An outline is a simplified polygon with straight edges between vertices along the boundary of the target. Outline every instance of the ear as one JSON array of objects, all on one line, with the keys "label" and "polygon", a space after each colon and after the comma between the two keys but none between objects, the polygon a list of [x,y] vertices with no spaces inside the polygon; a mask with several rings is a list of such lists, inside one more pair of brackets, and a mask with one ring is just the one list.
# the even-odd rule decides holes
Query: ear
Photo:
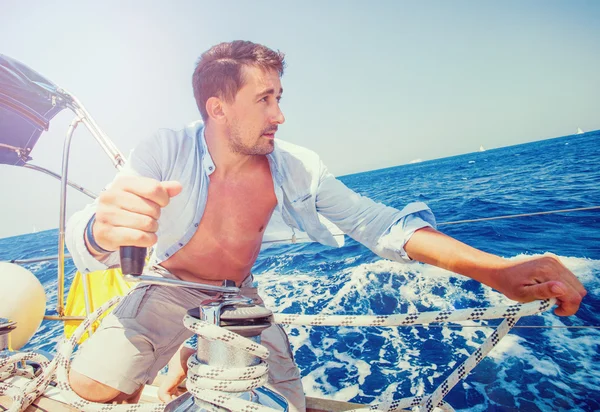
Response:
[{"label": "ear", "polygon": [[217,123],[221,123],[225,121],[225,113],[224,102],[220,99],[216,97],[210,97],[207,101],[205,107],[208,115],[211,120]]}]

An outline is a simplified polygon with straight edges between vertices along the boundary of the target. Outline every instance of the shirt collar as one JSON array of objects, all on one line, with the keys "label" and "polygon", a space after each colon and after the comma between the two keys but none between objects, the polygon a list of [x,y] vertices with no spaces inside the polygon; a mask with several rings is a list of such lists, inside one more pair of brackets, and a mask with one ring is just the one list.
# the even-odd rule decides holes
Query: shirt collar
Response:
[{"label": "shirt collar", "polygon": [[208,149],[205,136],[205,129],[204,125],[200,122],[196,135],[200,140],[202,155],[202,164],[205,171],[207,175],[211,175],[215,171],[216,167]]},{"label": "shirt collar", "polygon": [[275,141],[274,151],[267,155],[267,156],[273,177],[277,186],[281,186],[283,182],[282,168],[281,161],[281,156],[280,149],[278,145],[277,141]]},{"label": "shirt collar", "polygon": [[[199,138],[202,152],[202,162],[205,172],[209,175],[215,171],[216,167],[208,149],[208,148],[205,136],[205,128],[202,122],[199,121],[191,125],[195,129],[195,135]],[[282,185],[283,180],[280,150],[276,141],[273,152],[267,155],[273,177],[278,186]]]}]

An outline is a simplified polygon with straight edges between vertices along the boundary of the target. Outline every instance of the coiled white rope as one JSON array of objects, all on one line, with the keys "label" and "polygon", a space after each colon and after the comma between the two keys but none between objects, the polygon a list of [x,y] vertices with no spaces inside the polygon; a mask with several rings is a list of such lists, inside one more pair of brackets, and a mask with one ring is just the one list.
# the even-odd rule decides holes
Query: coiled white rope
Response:
[{"label": "coiled white rope", "polygon": [[[501,324],[469,358],[456,368],[431,395],[411,397],[370,406],[353,411],[393,411],[420,406],[420,411],[431,411],[437,407],[447,411],[453,411],[452,407],[441,399],[478,364],[509,331],[520,317],[535,314],[549,309],[555,303],[555,299],[541,301],[506,306],[394,315],[367,316],[321,315],[316,316],[279,314],[272,315],[275,323],[291,325],[330,326],[404,326],[442,322],[502,318],[506,318]],[[212,324],[188,316],[184,317],[184,325],[203,338],[218,340],[261,359],[261,364],[249,368],[225,369],[201,365],[194,355],[188,360],[188,390],[200,400],[235,411],[246,412],[273,412],[273,409],[230,396],[222,392],[244,392],[263,385],[267,380],[268,368],[265,362],[269,355],[269,350],[251,340]],[[72,353],[79,339],[101,314],[123,298],[118,296],[108,301],[86,318],[71,337],[60,345],[56,357],[38,377],[33,380],[21,394],[16,394],[14,388],[3,389],[5,384],[0,384],[0,395],[5,393],[14,399],[10,412],[22,411],[36,398],[43,393],[55,370],[58,386],[67,400],[75,407],[87,412],[128,411],[164,411],[165,404],[108,405],[87,401],[73,392],[68,383],[68,371]],[[0,365],[17,363],[15,355]],[[0,380],[7,378],[0,375]]]},{"label": "coiled white rope", "polygon": [[[43,393],[50,379],[45,380],[43,377],[36,377],[31,366],[19,367],[18,364],[28,361],[32,361],[38,363],[43,371],[51,362],[45,357],[39,354],[31,352],[24,353],[18,353],[9,357],[0,358],[0,395],[5,395],[10,397],[14,401],[9,411],[14,412],[24,410],[38,397]],[[31,379],[25,387],[21,388],[15,385],[10,384],[3,382],[14,376],[20,376]]]},{"label": "coiled white rope", "polygon": [[[22,412],[38,397],[44,393],[49,383],[56,378],[58,388],[62,390],[62,394],[71,405],[80,410],[87,412],[127,411],[150,412],[164,411],[165,404],[146,404],[112,405],[91,402],[80,397],[71,389],[68,380],[68,373],[72,353],[80,338],[95,321],[108,309],[120,301],[123,297],[119,296],[111,299],[104,304],[87,317],[80,325],[69,339],[65,339],[58,347],[56,356],[50,363],[46,358],[41,374],[29,382],[25,388],[21,389],[14,385],[0,382],[0,395],[6,394],[14,400],[8,412]],[[6,375],[0,375],[0,381],[23,374],[16,365],[23,359],[32,359],[37,361],[36,356],[42,356],[31,352],[14,354],[0,360],[0,365],[7,365],[8,369]]]},{"label": "coiled white rope", "polygon": [[[556,300],[546,300],[522,304],[486,308],[464,309],[460,310],[418,313],[399,315],[363,316],[317,315],[273,314],[274,323],[290,325],[328,326],[404,326],[442,322],[505,318],[501,324],[471,356],[454,370],[452,374],[429,396],[411,397],[354,410],[359,411],[365,410],[392,411],[419,406],[422,411],[431,411],[437,407],[450,411],[454,410],[448,404],[442,401],[443,397],[480,362],[499,341],[505,336],[520,317],[535,314],[549,309]],[[246,407],[248,403],[215,391],[225,387],[234,387],[220,374],[219,381],[213,384],[207,383],[204,390],[194,387],[194,383],[207,376],[198,372],[199,361],[193,355],[188,362],[188,380],[193,384],[187,387],[196,397],[207,402],[234,410],[238,407]],[[206,322],[187,316],[184,320],[184,325],[197,334],[206,338],[218,340],[265,360],[269,354],[256,349],[260,346],[250,340]],[[250,378],[246,377],[236,383],[236,390],[227,389],[231,392],[241,392],[257,387],[246,381]],[[261,412],[273,411],[256,404],[254,410]],[[242,368],[236,379],[244,375],[251,375],[249,370]]]}]

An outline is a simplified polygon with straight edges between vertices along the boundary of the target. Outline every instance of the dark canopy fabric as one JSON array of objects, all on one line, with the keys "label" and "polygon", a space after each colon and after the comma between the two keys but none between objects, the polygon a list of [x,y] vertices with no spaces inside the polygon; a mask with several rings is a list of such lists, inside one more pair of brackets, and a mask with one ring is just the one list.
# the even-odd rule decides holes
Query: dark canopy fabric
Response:
[{"label": "dark canopy fabric", "polygon": [[42,132],[48,129],[50,120],[65,107],[65,102],[57,93],[57,86],[50,81],[23,64],[11,58],[0,54],[0,163],[20,166],[24,165],[29,158],[29,154],[37,142]]}]

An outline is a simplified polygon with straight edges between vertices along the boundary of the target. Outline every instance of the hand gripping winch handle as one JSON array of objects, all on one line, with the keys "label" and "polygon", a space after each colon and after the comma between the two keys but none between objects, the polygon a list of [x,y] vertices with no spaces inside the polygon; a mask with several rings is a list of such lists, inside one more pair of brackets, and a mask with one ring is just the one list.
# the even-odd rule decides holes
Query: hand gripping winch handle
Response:
[{"label": "hand gripping winch handle", "polygon": [[120,246],[120,262],[123,275],[129,275],[140,276],[143,272],[147,250],[146,248],[133,246]]},{"label": "hand gripping winch handle", "polygon": [[[123,276],[124,275],[140,276],[143,272],[147,252],[147,248],[132,246],[121,246],[119,250],[120,256],[120,263]],[[120,172],[124,166],[121,163],[116,166]]]}]

